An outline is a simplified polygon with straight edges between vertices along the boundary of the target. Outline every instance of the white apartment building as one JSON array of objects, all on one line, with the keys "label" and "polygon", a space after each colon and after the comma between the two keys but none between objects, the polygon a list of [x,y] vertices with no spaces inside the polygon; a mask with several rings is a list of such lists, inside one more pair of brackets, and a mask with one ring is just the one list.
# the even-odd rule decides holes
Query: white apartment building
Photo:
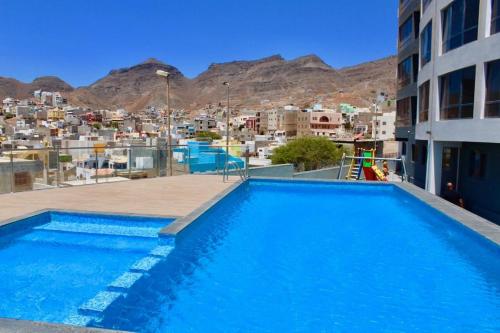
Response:
[{"label": "white apartment building", "polygon": [[395,136],[395,130],[396,110],[391,112],[387,112],[383,114],[373,118],[372,133],[372,137],[382,141],[387,140],[393,140]]},{"label": "white apartment building", "polygon": [[424,140],[428,145],[421,151],[413,151],[411,156],[421,156],[426,163],[426,189],[432,193],[441,194],[447,182],[453,182],[464,198],[466,208],[495,222],[500,224],[500,196],[497,191],[500,186],[500,175],[498,168],[500,159],[500,0],[423,0],[421,6],[420,31],[420,50],[418,80],[418,102],[415,132],[415,140]]}]

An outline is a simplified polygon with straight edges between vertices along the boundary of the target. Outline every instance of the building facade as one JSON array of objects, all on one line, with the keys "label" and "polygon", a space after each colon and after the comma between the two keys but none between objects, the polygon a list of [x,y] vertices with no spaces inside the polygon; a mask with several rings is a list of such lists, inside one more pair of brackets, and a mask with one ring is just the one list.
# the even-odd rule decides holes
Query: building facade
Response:
[{"label": "building facade", "polygon": [[313,111],[307,112],[300,112],[297,117],[297,136],[322,136],[330,138],[336,138],[341,131],[343,122],[342,113],[335,112]]},{"label": "building facade", "polygon": [[399,53],[396,137],[401,143],[400,153],[407,156],[409,172],[414,183],[437,195],[443,194],[447,183],[452,182],[465,201],[465,208],[495,222],[500,224],[500,196],[496,192],[500,185],[500,174],[496,169],[500,159],[500,0],[401,0],[399,15]]},{"label": "building facade", "polygon": [[[400,155],[405,155],[408,162],[407,166],[407,170],[410,181],[416,185],[423,188],[425,187],[426,170],[426,159],[422,154],[418,154],[419,151],[424,151],[426,146],[426,142],[422,140],[416,140],[415,133],[417,107],[419,64],[420,36],[420,24],[422,8],[422,0],[399,0],[399,9],[398,62],[397,94],[396,107],[396,122],[395,137],[399,144],[399,149]],[[425,3],[430,1],[424,0]]]},{"label": "building facade", "polygon": [[452,181],[464,198],[466,208],[495,222],[500,224],[500,196],[496,191],[500,185],[500,174],[497,169],[500,162],[500,37],[499,0],[435,0],[425,2],[420,23],[421,48],[420,67],[418,82],[419,96],[416,132],[416,139],[428,143],[426,167],[427,174],[426,189],[435,194],[442,193],[447,183]]}]

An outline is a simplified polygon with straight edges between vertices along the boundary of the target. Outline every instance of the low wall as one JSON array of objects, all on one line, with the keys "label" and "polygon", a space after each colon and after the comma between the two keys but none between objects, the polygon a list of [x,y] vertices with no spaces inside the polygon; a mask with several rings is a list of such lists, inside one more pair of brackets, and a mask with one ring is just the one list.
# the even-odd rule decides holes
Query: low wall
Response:
[{"label": "low wall", "polygon": [[249,168],[248,172],[250,177],[259,177],[282,178],[292,178],[294,173],[294,168],[293,164],[282,164],[280,165],[274,165],[270,166],[260,167]]},{"label": "low wall", "polygon": [[[326,168],[321,169],[295,173],[293,174],[293,178],[312,179],[328,179],[330,180],[337,179],[340,167],[339,165],[334,167]],[[343,166],[340,179],[344,179],[348,172],[349,166]]]}]

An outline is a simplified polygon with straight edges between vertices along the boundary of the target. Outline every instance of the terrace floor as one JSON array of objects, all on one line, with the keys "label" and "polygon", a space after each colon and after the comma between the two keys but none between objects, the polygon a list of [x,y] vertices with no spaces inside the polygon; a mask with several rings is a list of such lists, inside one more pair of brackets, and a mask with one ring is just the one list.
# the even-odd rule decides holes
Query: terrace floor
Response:
[{"label": "terrace floor", "polygon": [[59,209],[85,211],[171,216],[185,216],[226,189],[240,179],[234,175],[228,182],[222,182],[222,176],[214,175],[181,175],[183,176],[166,177],[82,186],[4,194],[0,195],[0,226],[11,219],[45,209]]}]

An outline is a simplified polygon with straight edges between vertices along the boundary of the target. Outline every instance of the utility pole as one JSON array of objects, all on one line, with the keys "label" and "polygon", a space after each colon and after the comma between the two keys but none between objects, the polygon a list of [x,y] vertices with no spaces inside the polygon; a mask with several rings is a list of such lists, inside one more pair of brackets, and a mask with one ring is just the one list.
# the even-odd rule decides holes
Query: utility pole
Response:
[{"label": "utility pole", "polygon": [[[171,129],[171,122],[170,117],[171,119],[170,100],[170,83],[169,79],[170,73],[165,71],[159,70],[157,70],[156,73],[159,76],[165,77],[167,82],[167,92],[166,90],[167,98],[167,136],[168,136],[167,140],[168,150],[169,176],[173,176],[172,159],[172,152]],[[159,159],[158,161],[158,165],[160,163]]]},{"label": "utility pole", "polygon": [[228,166],[229,158],[229,136],[230,116],[230,108],[229,110],[230,104],[229,106],[230,99],[229,101],[230,97],[229,91],[230,93],[230,87],[229,82],[223,82],[223,85],[225,85],[227,89],[227,101],[226,120],[226,149],[225,164],[225,168],[229,167]]}]

